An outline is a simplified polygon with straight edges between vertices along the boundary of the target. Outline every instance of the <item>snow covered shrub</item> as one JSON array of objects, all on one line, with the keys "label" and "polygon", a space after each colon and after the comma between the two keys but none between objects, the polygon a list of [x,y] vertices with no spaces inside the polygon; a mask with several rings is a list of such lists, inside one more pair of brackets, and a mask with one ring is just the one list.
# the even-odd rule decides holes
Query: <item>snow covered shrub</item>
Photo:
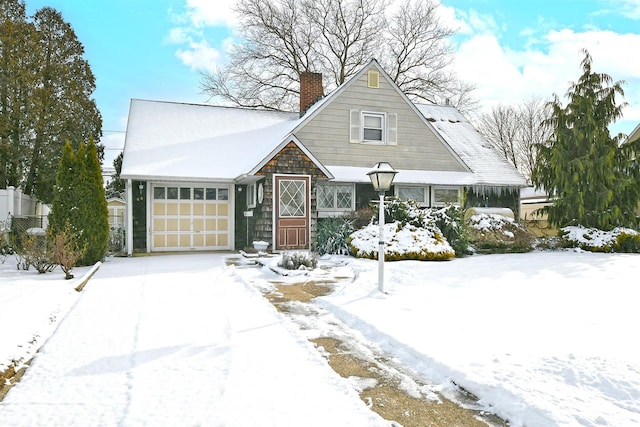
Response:
[{"label": "snow covered shrub", "polygon": [[327,254],[350,255],[349,236],[354,230],[354,221],[348,217],[344,216],[336,218],[324,218],[318,221],[318,228],[316,238],[316,250],[321,255]]},{"label": "snow covered shrub", "polygon": [[525,228],[516,222],[511,218],[497,214],[478,213],[471,216],[468,221],[469,229],[470,241],[472,245],[478,252],[485,253],[494,253],[527,252],[533,250],[533,243],[530,235]]},{"label": "snow covered shrub", "polygon": [[57,265],[53,259],[49,250],[46,231],[40,228],[29,228],[21,241],[21,245],[17,247],[16,254],[18,261],[17,265],[19,269],[28,270],[32,266],[40,273],[44,273],[53,271]]},{"label": "snow covered shrub", "polygon": [[442,233],[453,249],[458,257],[471,254],[469,238],[469,234],[465,217],[466,210],[459,206],[450,204],[441,208],[433,208],[428,212],[434,223]]},{"label": "snow covered shrub", "polygon": [[289,252],[283,253],[282,257],[278,264],[278,266],[288,270],[309,269],[315,269],[317,266],[317,257],[309,252],[302,252]]},{"label": "snow covered shrub", "polygon": [[[385,260],[446,260],[455,257],[455,252],[439,230],[435,227],[424,228],[409,224],[403,224],[400,220],[384,224]],[[366,227],[356,231],[350,236],[350,243],[353,254],[358,258],[378,259],[379,225],[372,223]]]},{"label": "snow covered shrub", "polygon": [[594,228],[588,228],[581,226],[570,226],[560,229],[560,238],[562,246],[566,248],[578,248],[593,252],[631,252],[636,253],[640,252],[640,233],[632,229],[624,228],[616,228],[610,231],[605,231]]},{"label": "snow covered shrub", "polygon": [[[430,216],[428,211],[420,208],[416,201],[410,200],[404,200],[393,197],[386,201],[385,202],[385,223],[398,222],[404,225],[409,224],[418,227],[422,227],[426,228],[434,226],[434,221]],[[376,215],[373,222],[377,224],[378,220],[378,216]]]}]

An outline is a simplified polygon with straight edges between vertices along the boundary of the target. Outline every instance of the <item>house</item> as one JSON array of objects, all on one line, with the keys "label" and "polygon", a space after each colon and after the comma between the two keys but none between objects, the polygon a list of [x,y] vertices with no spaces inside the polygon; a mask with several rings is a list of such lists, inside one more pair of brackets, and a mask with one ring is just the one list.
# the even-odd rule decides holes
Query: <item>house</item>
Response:
[{"label": "house", "polygon": [[108,217],[108,221],[110,229],[119,229],[125,227],[125,221],[126,203],[124,199],[120,197],[111,197],[107,199]]},{"label": "house", "polygon": [[525,179],[485,141],[461,113],[451,106],[413,104],[374,59],[355,75],[331,93],[324,97],[321,74],[301,73],[300,113],[273,111],[135,99],[131,101],[121,174],[126,183],[128,252],[223,250],[241,249],[256,240],[269,242],[269,249],[276,251],[313,248],[317,221],[365,207],[378,198],[366,173],[378,162],[387,161],[398,171],[392,191],[397,197],[414,199],[424,206],[438,206],[450,202],[463,202],[470,206],[508,207],[518,212],[520,188],[526,186]]}]

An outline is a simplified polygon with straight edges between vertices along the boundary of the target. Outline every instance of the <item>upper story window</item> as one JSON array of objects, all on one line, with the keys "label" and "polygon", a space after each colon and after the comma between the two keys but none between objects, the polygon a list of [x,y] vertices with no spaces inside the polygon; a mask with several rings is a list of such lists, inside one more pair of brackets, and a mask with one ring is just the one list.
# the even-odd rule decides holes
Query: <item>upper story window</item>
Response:
[{"label": "upper story window", "polygon": [[386,126],[386,115],[383,113],[374,113],[362,112],[362,142],[372,142],[383,143],[385,142]]},{"label": "upper story window", "polygon": [[393,113],[365,111],[357,110],[350,110],[350,143],[378,144],[397,145],[397,114]]}]

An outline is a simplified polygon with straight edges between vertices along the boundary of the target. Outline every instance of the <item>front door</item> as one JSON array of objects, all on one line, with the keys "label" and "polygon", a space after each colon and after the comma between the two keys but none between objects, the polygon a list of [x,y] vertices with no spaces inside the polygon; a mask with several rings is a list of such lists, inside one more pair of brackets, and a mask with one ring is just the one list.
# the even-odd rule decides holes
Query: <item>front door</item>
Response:
[{"label": "front door", "polygon": [[275,198],[276,250],[296,250],[309,248],[310,210],[310,176],[300,175],[276,175],[274,179]]}]

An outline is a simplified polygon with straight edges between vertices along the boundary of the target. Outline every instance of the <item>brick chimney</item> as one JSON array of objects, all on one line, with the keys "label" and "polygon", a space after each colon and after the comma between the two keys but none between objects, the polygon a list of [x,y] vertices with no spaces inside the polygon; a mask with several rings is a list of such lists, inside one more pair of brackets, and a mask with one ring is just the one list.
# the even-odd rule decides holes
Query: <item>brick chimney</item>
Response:
[{"label": "brick chimney", "polygon": [[317,73],[305,71],[300,73],[300,116],[304,115],[307,109],[310,107],[324,95],[323,92],[322,75],[321,73]]}]

